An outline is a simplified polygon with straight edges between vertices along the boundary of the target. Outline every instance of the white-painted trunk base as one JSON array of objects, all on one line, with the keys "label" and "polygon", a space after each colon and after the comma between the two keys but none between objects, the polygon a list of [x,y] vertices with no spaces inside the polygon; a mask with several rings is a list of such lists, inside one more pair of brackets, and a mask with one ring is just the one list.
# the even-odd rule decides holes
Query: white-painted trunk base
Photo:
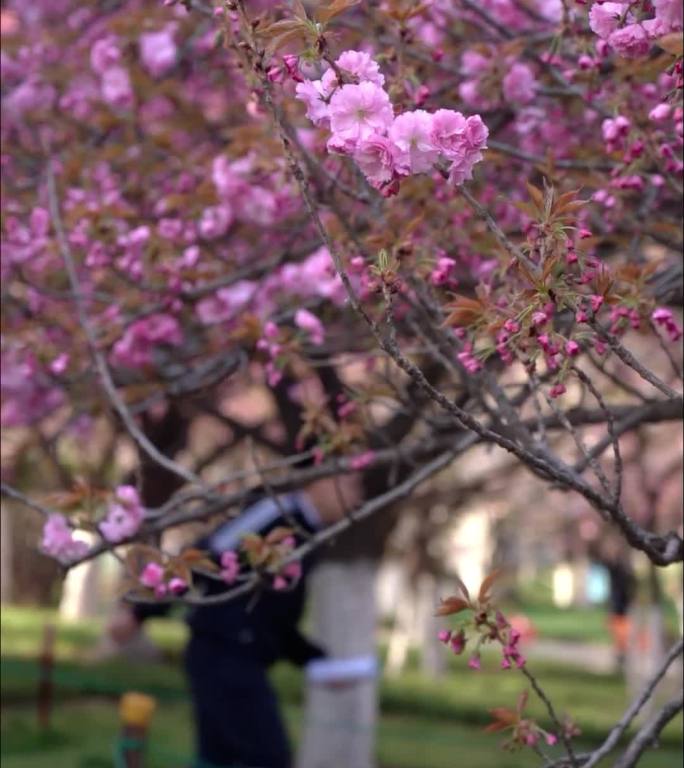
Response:
[{"label": "white-painted trunk base", "polygon": [[[296,768],[373,768],[375,732],[377,713],[377,680],[358,680],[341,687],[333,687],[307,682],[305,717],[301,744]],[[376,563],[368,560],[359,560],[347,563],[330,562],[321,564],[312,575],[310,590],[314,637],[331,657],[346,658],[375,653],[376,614],[375,591]]]}]

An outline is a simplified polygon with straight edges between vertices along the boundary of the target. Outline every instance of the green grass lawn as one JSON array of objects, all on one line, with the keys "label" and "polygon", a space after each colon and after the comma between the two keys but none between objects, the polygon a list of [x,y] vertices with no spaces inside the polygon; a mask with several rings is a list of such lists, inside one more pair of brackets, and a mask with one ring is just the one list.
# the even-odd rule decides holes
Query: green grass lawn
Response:
[{"label": "green grass lawn", "polygon": [[[2,613],[2,765],[6,768],[104,768],[112,766],[111,748],[117,729],[116,698],[127,689],[143,690],[157,697],[159,704],[150,738],[149,768],[180,768],[190,752],[191,722],[181,670],[176,662],[186,631],[180,622],[161,621],[151,623],[151,635],[169,654],[171,663],[135,665],[123,663],[90,664],[83,661],[84,652],[98,636],[100,627],[94,622],[59,625],[57,640],[58,661],[54,672],[56,704],[51,734],[36,733],[33,700],[38,671],[36,661],[43,623],[55,616],[47,610],[7,609]],[[498,671],[496,659],[485,657],[481,673],[465,669],[462,660],[455,659],[449,673],[440,681],[429,680],[413,669],[395,679],[383,680],[381,688],[381,718],[378,729],[378,758],[383,768],[518,768],[536,764],[529,754],[512,754],[499,751],[500,736],[483,733],[482,727],[489,719],[488,708],[511,705],[525,685],[519,674]],[[624,685],[617,676],[590,674],[579,667],[535,663],[534,670],[562,712],[570,712],[584,732],[581,740],[589,744],[599,741],[619,715],[625,703]],[[301,675],[285,665],[276,667],[273,674],[295,740],[301,716]],[[646,768],[667,768],[681,763],[681,719],[667,729],[660,750],[651,753],[640,763]],[[543,721],[543,710],[534,701],[529,710]]]}]

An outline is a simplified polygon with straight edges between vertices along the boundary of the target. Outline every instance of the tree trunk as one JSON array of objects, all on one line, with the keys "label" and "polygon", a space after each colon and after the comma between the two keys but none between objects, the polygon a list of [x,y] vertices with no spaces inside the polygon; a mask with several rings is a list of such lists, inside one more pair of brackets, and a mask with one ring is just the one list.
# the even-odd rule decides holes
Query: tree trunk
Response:
[{"label": "tree trunk", "polygon": [[[365,679],[352,682],[342,688],[333,688],[307,682],[305,721],[303,735],[297,763],[298,768],[371,768],[374,764],[374,736],[377,714],[376,695],[378,682],[374,679]],[[332,658],[375,655],[376,608],[375,593],[376,562],[369,559],[356,559],[346,563],[331,561],[322,563],[312,574],[310,588],[314,637]]]},{"label": "tree trunk", "polygon": [[[100,591],[100,574],[101,564],[99,559],[94,559],[69,570],[64,581],[59,609],[60,619],[75,620],[97,617],[101,612],[103,607]],[[91,545],[95,543],[95,536],[90,536],[88,542]]]},{"label": "tree trunk", "polygon": [[9,506],[1,503],[0,508],[0,603],[4,605],[12,601],[13,594],[13,551],[12,528],[11,512]]},{"label": "tree trunk", "polygon": [[435,616],[435,611],[440,599],[438,579],[433,573],[424,572],[419,578],[417,592],[417,628],[420,634],[421,666],[423,673],[432,678],[439,678],[445,673],[447,656],[443,645],[438,638],[439,631],[444,628],[444,621]]}]

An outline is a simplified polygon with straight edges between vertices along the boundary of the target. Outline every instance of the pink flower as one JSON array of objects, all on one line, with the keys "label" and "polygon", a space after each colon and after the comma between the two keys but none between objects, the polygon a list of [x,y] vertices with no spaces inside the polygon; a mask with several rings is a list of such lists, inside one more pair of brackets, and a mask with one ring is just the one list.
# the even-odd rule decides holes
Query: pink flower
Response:
[{"label": "pink flower", "polygon": [[52,373],[56,375],[62,374],[66,369],[68,365],[69,361],[69,353],[63,353],[59,355],[50,363],[49,368]]},{"label": "pink flower", "polygon": [[[605,119],[602,124],[602,133],[604,140],[608,143],[615,143],[628,134],[631,126],[629,119],[619,114],[615,119]],[[582,237],[581,232],[579,237]]]},{"label": "pink flower", "polygon": [[464,651],[466,644],[466,638],[465,634],[463,630],[459,630],[458,632],[453,633],[449,641],[449,644],[453,653],[456,655],[460,655]]},{"label": "pink flower", "polygon": [[335,91],[330,101],[329,109],[331,130],[336,139],[355,143],[376,133],[385,134],[393,119],[393,110],[387,93],[378,85],[366,81],[357,85],[351,84],[345,85]]},{"label": "pink flower", "polygon": [[288,583],[286,579],[279,575],[274,578],[273,583],[273,587],[275,591],[283,591],[288,588]]},{"label": "pink flower", "polygon": [[153,359],[152,354],[155,347],[160,344],[176,346],[182,344],[183,338],[179,323],[173,316],[162,314],[154,314],[132,323],[126,330],[122,338],[114,344],[111,355],[112,362],[116,365],[121,365],[133,368],[151,364]]},{"label": "pink flower", "polygon": [[136,488],[130,485],[124,485],[116,487],[115,491],[115,496],[118,501],[129,507],[137,507],[141,506],[140,496]]},{"label": "pink flower", "polygon": [[675,31],[681,29],[683,24],[684,6],[680,0],[652,0],[652,5],[654,6],[656,14],[656,19],[664,25],[666,32],[671,31]]},{"label": "pink flower", "polygon": [[621,18],[629,6],[623,3],[609,2],[602,3],[596,2],[592,6],[589,15],[589,25],[593,32],[603,39],[607,39],[613,31],[617,29]]},{"label": "pink flower", "polygon": [[309,334],[311,341],[314,345],[322,345],[325,338],[325,331],[321,322],[316,316],[307,309],[302,308],[296,311],[294,320],[296,325],[301,329]]},{"label": "pink flower", "polygon": [[230,206],[225,203],[218,206],[211,206],[204,209],[198,226],[199,233],[204,239],[211,240],[216,239],[225,235],[229,228],[233,220],[233,214]]},{"label": "pink flower", "polygon": [[301,577],[302,571],[302,566],[299,561],[295,561],[290,563],[283,567],[281,571],[281,575],[286,578],[292,582],[297,581]]},{"label": "pink flower", "polygon": [[590,305],[594,313],[598,312],[602,306],[604,302],[604,296],[594,294],[594,295],[589,296]]},{"label": "pink flower", "polygon": [[432,115],[431,138],[432,144],[446,157],[452,160],[463,158],[466,143],[465,134],[467,123],[465,117],[459,112],[447,109],[439,109]]},{"label": "pink flower", "polygon": [[469,660],[467,666],[471,669],[476,670],[476,671],[481,669],[481,662],[480,657],[478,653],[475,653]]},{"label": "pink flower", "polygon": [[375,134],[357,143],[354,154],[354,158],[359,167],[371,185],[377,189],[393,179],[395,171],[395,160],[396,150],[392,142],[382,135]]},{"label": "pink flower", "polygon": [[486,148],[486,144],[489,133],[489,130],[479,115],[472,115],[467,118],[466,122],[465,135],[466,143],[469,149],[474,151]]},{"label": "pink flower", "polygon": [[99,525],[99,529],[106,540],[110,542],[116,543],[132,537],[139,530],[144,518],[144,509],[141,504],[137,490],[133,486],[125,485],[117,488],[115,492],[115,502],[109,507],[106,517]]},{"label": "pink flower", "polygon": [[472,172],[474,165],[482,159],[482,154],[479,152],[469,152],[462,161],[454,161],[449,168],[449,175],[448,179],[449,183],[455,186],[459,186],[468,180],[472,179]]},{"label": "pink flower", "polygon": [[384,85],[385,79],[379,70],[379,65],[372,59],[368,53],[362,51],[348,50],[339,55],[335,63],[340,69],[357,77],[361,82],[366,81],[371,82],[381,87]]},{"label": "pink flower", "polygon": [[611,33],[608,39],[608,43],[622,56],[628,58],[638,58],[646,56],[649,52],[651,46],[648,34],[641,24],[630,24],[620,29],[618,29]]},{"label": "pink flower", "polygon": [[451,631],[447,630],[440,630],[437,636],[439,641],[445,644],[449,643],[451,636]]},{"label": "pink flower", "polygon": [[93,45],[90,52],[90,62],[93,72],[101,76],[111,67],[118,64],[121,58],[121,52],[117,41],[115,37],[111,35],[96,41]]},{"label": "pink flower", "polygon": [[240,568],[237,553],[231,550],[222,553],[220,560],[221,568],[220,575],[224,582],[230,585],[236,581]]},{"label": "pink flower", "polygon": [[503,88],[503,94],[506,100],[523,104],[528,103],[534,99],[537,83],[533,72],[531,68],[525,64],[516,62],[509,69],[502,82]]},{"label": "pink flower", "polygon": [[659,325],[664,327],[670,338],[674,342],[679,340],[682,336],[682,330],[675,321],[672,313],[669,309],[660,307],[655,309],[651,315],[652,320]]},{"label": "pink flower", "polygon": [[130,78],[127,70],[120,66],[113,66],[106,69],[102,74],[100,87],[103,100],[115,108],[120,108],[124,109],[133,107],[134,97]]},{"label": "pink flower", "polygon": [[325,96],[323,86],[320,80],[311,81],[306,80],[297,84],[295,90],[296,98],[301,101],[306,105],[306,116],[317,126],[327,125],[329,118],[328,105],[325,100]]},{"label": "pink flower", "polygon": [[148,562],[145,566],[140,575],[139,580],[142,585],[148,588],[155,590],[163,584],[164,580],[164,567],[158,563],[154,562]]},{"label": "pink flower", "polygon": [[433,285],[442,285],[448,282],[451,274],[456,266],[456,262],[453,259],[443,256],[438,259],[437,263],[430,276],[430,279]]},{"label": "pink flower", "polygon": [[573,357],[578,355],[580,351],[580,347],[578,343],[573,340],[568,340],[565,346],[565,352],[569,357]]},{"label": "pink flower", "polygon": [[566,387],[561,383],[557,383],[550,389],[549,393],[550,397],[555,399],[560,396],[566,392]]},{"label": "pink flower", "polygon": [[187,591],[188,587],[187,582],[183,578],[177,577],[172,577],[168,583],[168,587],[170,592],[175,595],[180,595]]},{"label": "pink flower", "polygon": [[372,464],[375,459],[375,452],[372,450],[368,450],[351,458],[349,462],[350,468],[354,470],[361,470]]},{"label": "pink flower", "polygon": [[553,746],[558,742],[558,738],[553,734],[552,733],[548,733],[545,735],[545,739],[548,746]]},{"label": "pink flower", "polygon": [[240,311],[244,310],[254,297],[257,287],[255,283],[246,280],[242,280],[230,286],[220,289],[213,295],[201,300],[197,305],[196,311],[201,323],[210,324],[221,322],[230,319]]},{"label": "pink flower", "polygon": [[439,155],[439,149],[432,143],[432,116],[424,110],[416,110],[403,113],[395,118],[389,130],[389,136],[396,146],[398,151],[396,163],[400,172],[408,174],[426,172],[431,170]]},{"label": "pink flower", "polygon": [[662,122],[666,120],[670,116],[671,112],[671,106],[665,102],[659,104],[650,111],[648,116],[651,121],[656,122]]},{"label": "pink flower", "polygon": [[74,539],[72,530],[64,516],[58,513],[54,513],[49,515],[43,527],[41,549],[48,555],[64,562],[76,559],[86,554],[89,546],[84,542]]},{"label": "pink flower", "polygon": [[144,68],[155,78],[160,77],[170,70],[175,64],[177,56],[177,47],[173,37],[173,31],[170,27],[160,31],[142,34],[139,39],[140,56]]}]

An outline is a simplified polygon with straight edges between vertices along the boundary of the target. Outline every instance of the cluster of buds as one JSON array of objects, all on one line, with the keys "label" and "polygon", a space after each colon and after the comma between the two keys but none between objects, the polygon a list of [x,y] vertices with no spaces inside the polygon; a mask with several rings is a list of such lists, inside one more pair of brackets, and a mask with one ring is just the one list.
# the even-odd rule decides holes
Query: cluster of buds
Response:
[{"label": "cluster of buds", "polygon": [[282,345],[276,341],[280,334],[278,326],[274,323],[270,321],[264,325],[263,336],[257,341],[256,348],[271,357],[265,365],[265,369],[269,386],[274,387],[279,383],[282,378],[282,372],[277,364],[277,360],[282,351]]},{"label": "cluster of buds", "polygon": [[459,580],[459,593],[442,601],[436,612],[437,617],[459,614],[466,611],[471,613],[466,623],[456,630],[441,630],[438,636],[439,640],[446,645],[457,655],[463,654],[470,639],[475,641],[468,663],[469,668],[477,670],[481,668],[480,648],[487,643],[496,643],[500,645],[502,653],[501,669],[509,669],[514,665],[521,669],[525,664],[525,659],[519,649],[520,632],[513,628],[501,612],[492,606],[490,594],[491,588],[498,575],[496,572],[485,578],[481,586],[477,598],[472,598],[466,586]]},{"label": "cluster of buds", "polygon": [[664,328],[672,342],[678,341],[682,336],[682,330],[676,322],[671,311],[666,308],[658,307],[651,313],[651,319],[659,326]]},{"label": "cluster of buds", "polygon": [[257,534],[247,534],[243,539],[241,545],[241,552],[250,566],[255,570],[272,574],[272,587],[277,591],[282,591],[291,587],[298,581],[301,576],[302,570],[301,563],[297,561],[290,562],[284,565],[281,564],[294,550],[297,544],[295,536],[291,529],[283,527],[277,527],[265,536]]},{"label": "cluster of buds", "polygon": [[162,563],[152,561],[146,564],[139,576],[139,582],[142,587],[152,590],[156,598],[163,598],[170,595],[177,596],[181,595],[187,591],[188,587],[188,582],[183,578],[169,574],[168,570]]},{"label": "cluster of buds", "polygon": [[484,729],[489,732],[500,732],[511,731],[511,736],[502,746],[507,749],[514,750],[523,747],[535,748],[542,740],[551,747],[557,743],[558,737],[554,734],[545,730],[534,720],[523,715],[528,699],[528,692],[524,691],[519,697],[515,709],[500,707],[492,709],[490,713],[495,719]]}]

